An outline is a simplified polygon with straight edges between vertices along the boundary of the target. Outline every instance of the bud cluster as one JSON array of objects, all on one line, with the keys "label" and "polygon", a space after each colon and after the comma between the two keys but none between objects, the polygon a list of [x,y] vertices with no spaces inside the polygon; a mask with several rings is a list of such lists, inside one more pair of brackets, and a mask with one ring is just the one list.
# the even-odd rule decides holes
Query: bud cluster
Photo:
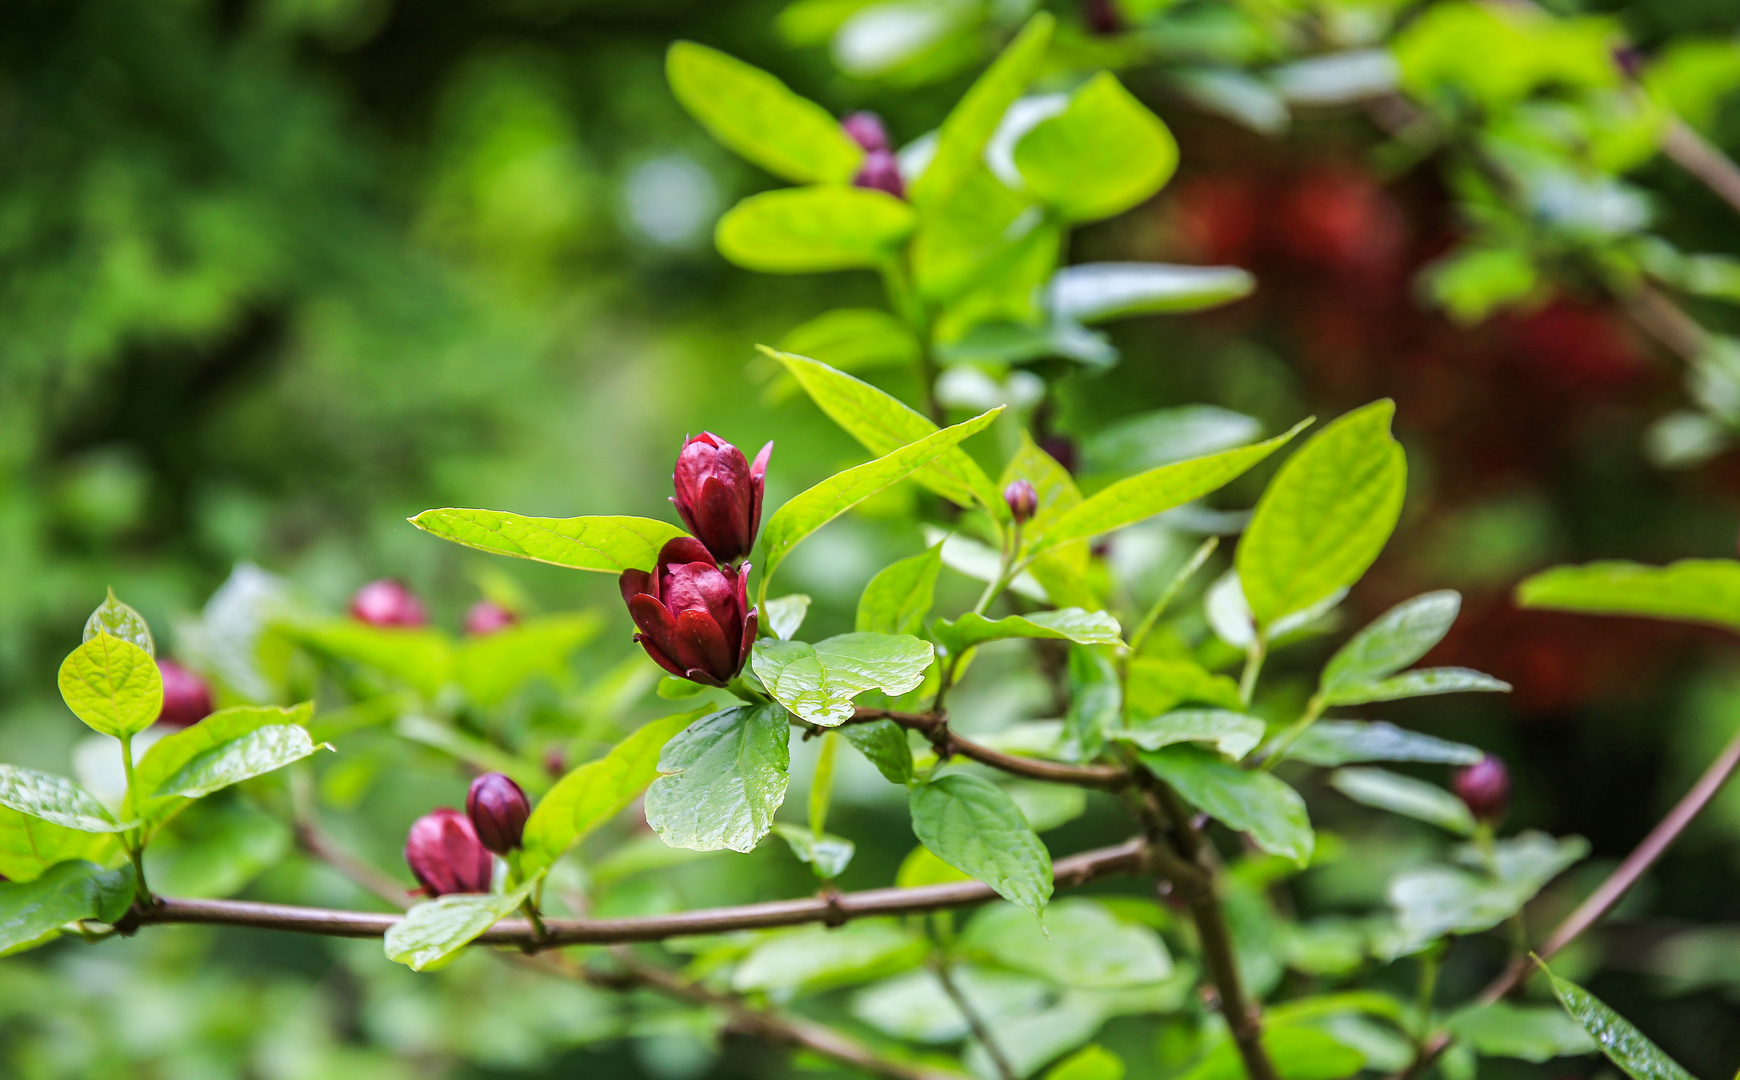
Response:
[{"label": "bud cluster", "polygon": [[842,121],[843,130],[867,152],[863,162],[853,181],[854,186],[883,191],[898,198],[905,198],[905,186],[897,159],[891,147],[882,120],[873,112],[861,111],[846,116]]},{"label": "bud cluster", "polygon": [[486,773],[476,778],[468,790],[465,813],[444,806],[425,815],[412,824],[404,849],[405,860],[427,896],[435,897],[453,893],[489,893],[493,875],[492,853],[505,856],[521,847],[524,828],[530,814],[530,804],[519,785],[502,773]]}]

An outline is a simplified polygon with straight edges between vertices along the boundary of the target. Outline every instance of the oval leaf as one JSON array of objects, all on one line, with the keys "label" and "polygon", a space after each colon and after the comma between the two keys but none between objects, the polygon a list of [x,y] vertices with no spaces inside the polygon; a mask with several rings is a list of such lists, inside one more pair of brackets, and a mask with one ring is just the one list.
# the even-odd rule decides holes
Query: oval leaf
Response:
[{"label": "oval leaf", "polygon": [[865,587],[857,606],[855,631],[891,634],[916,634],[922,631],[924,619],[933,606],[935,587],[942,564],[941,544],[935,544],[919,555],[900,560],[879,571]]},{"label": "oval leaf", "polygon": [[114,833],[130,827],[117,823],[104,805],[72,781],[64,778],[13,765],[0,764],[0,805],[55,825],[85,833]]},{"label": "oval leaf", "polygon": [[1466,805],[1452,793],[1429,783],[1377,768],[1343,768],[1330,775],[1330,784],[1354,801],[1429,823],[1464,836],[1474,834],[1475,822]]},{"label": "oval leaf", "polygon": [[627,569],[651,570],[660,548],[670,539],[685,535],[683,530],[662,521],[638,517],[604,516],[570,518],[539,518],[483,509],[444,508],[425,511],[408,520],[427,532],[478,550],[524,558],[570,568],[617,574]]},{"label": "oval leaf", "polygon": [[1419,660],[1447,634],[1460,609],[1461,596],[1453,590],[1443,590],[1418,596],[1397,605],[1354,635],[1331,659],[1323,670],[1320,685],[1325,694],[1383,679]]},{"label": "oval leaf", "polygon": [[1314,835],[1303,799],[1293,788],[1267,772],[1248,771],[1226,762],[1213,752],[1189,745],[1173,745],[1157,751],[1140,752],[1141,763],[1171,785],[1184,800],[1232,828],[1248,833],[1262,850],[1289,857],[1302,866],[1309,861],[1314,848]]},{"label": "oval leaf", "polygon": [[939,203],[948,200],[973,173],[983,168],[983,152],[1011,105],[1015,103],[1039,69],[1051,39],[1056,20],[1047,12],[1035,13],[1015,39],[967,91],[946,118],[938,131],[935,151],[927,167],[910,185],[911,198],[918,204]]},{"label": "oval leaf", "polygon": [[813,645],[792,641],[761,641],[753,652],[753,670],[774,699],[802,719],[824,726],[836,726],[853,717],[855,696],[876,688],[894,697],[917,688],[935,655],[930,643],[908,635],[854,633],[830,638]]},{"label": "oval leaf", "polygon": [[925,847],[944,863],[985,883],[1006,899],[1038,914],[1054,892],[1051,855],[1008,794],[989,782],[968,774],[947,774],[915,788],[910,799],[913,830]]},{"label": "oval leaf", "polygon": [[1108,72],[1099,73],[1076,91],[1064,112],[1039,122],[1015,146],[1014,161],[1031,192],[1066,220],[1080,222],[1108,218],[1138,205],[1159,190],[1173,174],[1178,160],[1178,147],[1168,128]]},{"label": "oval leaf", "polygon": [[1249,272],[1235,267],[1212,267],[1142,263],[1090,263],[1064,267],[1053,276],[1047,288],[1046,305],[1055,317],[1085,324],[1145,314],[1187,312],[1217,306],[1249,295],[1255,287],[1255,279]]},{"label": "oval leaf", "polygon": [[134,868],[130,865],[111,871],[85,861],[70,861],[57,864],[35,880],[24,883],[0,883],[0,956],[52,940],[62,925],[84,918],[114,923],[125,915],[135,893]]},{"label": "oval leaf", "polygon": [[99,733],[121,738],[135,734],[154,724],[162,709],[162,680],[154,657],[138,646],[102,631],[72,652],[61,665],[58,678],[60,691],[69,708],[84,722]]},{"label": "oval leaf", "polygon": [[830,185],[769,191],[743,199],[719,220],[714,238],[724,258],[744,268],[769,273],[804,273],[877,268],[893,256],[915,227],[914,212],[908,203],[882,191],[862,188]]},{"label": "oval leaf", "polygon": [[956,656],[968,648],[987,641],[1014,638],[1066,640],[1085,645],[1122,645],[1121,629],[1115,617],[1105,611],[1093,612],[1078,607],[991,620],[972,611],[953,621],[939,620],[934,629],[937,638]]},{"label": "oval leaf", "polygon": [[695,723],[665,744],[657,764],[660,775],[648,789],[645,800],[646,819],[668,846],[698,850],[751,851],[772,826],[773,815],[783,801],[789,777],[789,726],[787,710],[776,704],[727,708]]},{"label": "oval leaf", "polygon": [[904,784],[911,782],[914,775],[914,761],[906,730],[888,719],[869,722],[848,724],[839,729],[850,743],[871,762],[884,777],[893,783]]},{"label": "oval leaf", "polygon": [[1478,748],[1411,731],[1383,721],[1370,722],[1323,720],[1313,724],[1298,736],[1285,752],[1286,758],[1326,767],[1366,761],[1404,761],[1466,765],[1476,763],[1485,756]]},{"label": "oval leaf", "polygon": [[1459,692],[1510,692],[1510,685],[1493,677],[1465,668],[1445,667],[1412,670],[1374,683],[1347,686],[1324,696],[1325,703],[1331,705],[1349,705]]},{"label": "oval leaf", "polygon": [[1108,733],[1110,737],[1129,742],[1145,750],[1157,750],[1165,746],[1188,742],[1205,742],[1214,744],[1220,752],[1237,761],[1245,756],[1261,742],[1266,729],[1261,719],[1226,709],[1195,709],[1173,711],[1134,722]]},{"label": "oval leaf", "polygon": [[1517,587],[1517,601],[1520,606],[1602,614],[1631,615],[1709,624],[1740,631],[1740,561],[1693,559],[1658,567],[1620,561],[1597,562],[1581,566],[1556,567],[1529,578]]},{"label": "oval leaf", "polygon": [[383,949],[388,958],[418,971],[439,967],[486,930],[518,908],[530,892],[530,882],[506,894],[452,894],[414,905],[403,918],[390,927],[384,936]]},{"label": "oval leaf", "polygon": [[[214,712],[196,724],[156,741],[140,759],[135,771],[135,796],[141,805],[158,796],[186,795],[194,798],[193,790],[202,787],[205,780],[215,780],[232,768],[243,772],[252,764],[267,765],[276,752],[302,751],[281,764],[312,754],[314,746],[306,731],[313,709],[312,702],[289,708],[273,706],[238,706]],[[282,731],[261,741],[249,743],[242,741],[264,728],[292,727],[303,732],[301,739]],[[219,766],[226,747],[237,752],[229,766]],[[225,786],[258,773],[247,773],[218,786]]]}]

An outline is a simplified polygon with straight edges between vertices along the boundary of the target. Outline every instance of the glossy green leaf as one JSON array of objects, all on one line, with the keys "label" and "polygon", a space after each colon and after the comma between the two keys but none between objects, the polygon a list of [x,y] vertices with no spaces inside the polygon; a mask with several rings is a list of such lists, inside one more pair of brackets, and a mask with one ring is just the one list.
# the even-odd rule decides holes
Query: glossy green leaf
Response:
[{"label": "glossy green leaf", "polygon": [[1528,578],[1518,586],[1516,596],[1519,606],[1603,614],[1630,615],[1708,624],[1740,631],[1740,561],[1690,558],[1660,567],[1617,561],[1554,568]]},{"label": "glossy green leaf", "polygon": [[1264,851],[1288,857],[1302,865],[1310,860],[1315,840],[1303,799],[1290,786],[1268,773],[1245,770],[1225,762],[1219,755],[1196,746],[1181,744],[1139,753],[1142,764],[1170,784],[1185,801],[1232,828],[1248,833]]},{"label": "glossy green leaf", "polygon": [[[939,431],[935,423],[882,390],[817,361],[789,353],[769,353],[786,367],[825,414],[873,454],[884,455]],[[1006,517],[1001,494],[982,469],[963,449],[947,448],[912,476],[915,481],[935,493],[964,507],[976,503]]]},{"label": "glossy green leaf", "polygon": [[672,739],[702,715],[701,709],[650,721],[622,740],[602,757],[571,770],[538,801],[526,823],[523,835],[522,871],[527,874],[549,866],[599,825],[611,819],[642,793],[658,778],[661,751]]},{"label": "glossy green leaf", "polygon": [[1186,702],[1237,711],[1243,708],[1236,682],[1227,676],[1209,672],[1192,660],[1174,660],[1151,657],[1135,657],[1128,662],[1125,694],[1127,713],[1135,720],[1161,715]]},{"label": "glossy green leaf", "polygon": [[915,226],[915,215],[909,203],[879,190],[833,185],[773,190],[745,198],[719,219],[714,238],[721,254],[739,267],[768,273],[806,273],[877,268],[894,257]]},{"label": "glossy green leaf", "polygon": [[0,882],[0,957],[53,940],[62,924],[85,919],[113,923],[123,918],[136,892],[134,870],[130,864],[111,871],[81,860],[59,863],[31,882]]},{"label": "glossy green leaf", "polygon": [[118,823],[102,803],[71,780],[19,766],[0,764],[0,806],[16,811],[55,825],[85,833],[114,833],[130,826]]},{"label": "glossy green leaf", "polygon": [[1188,312],[1216,306],[1244,297],[1255,289],[1255,278],[1247,271],[1233,267],[1211,267],[1140,263],[1087,263],[1059,269],[1047,286],[1046,305],[1055,316],[1086,324],[1145,314]]},{"label": "glossy green leaf", "polygon": [[1108,218],[1138,205],[1159,190],[1172,175],[1178,163],[1178,145],[1165,125],[1108,72],[1101,72],[1075,91],[1066,110],[1035,125],[1014,147],[1014,162],[1032,193],[1063,218],[1074,223]]},{"label": "glossy green leaf", "polygon": [[1125,1070],[1123,1062],[1117,1055],[1097,1044],[1092,1044],[1069,1056],[1046,1072],[1044,1080],[1124,1080]]},{"label": "glossy green leaf", "polygon": [[971,611],[954,620],[939,620],[934,627],[934,634],[952,655],[959,655],[969,648],[988,641],[1015,638],[1064,640],[1083,645],[1115,646],[1122,643],[1121,629],[1115,617],[1104,611],[1089,612],[1079,607],[1009,616],[994,621]]},{"label": "glossy green leaf", "polygon": [[806,594],[792,594],[766,601],[762,606],[761,616],[763,623],[777,639],[787,641],[792,639],[804,620],[812,599]]},{"label": "glossy green leaf", "polygon": [[908,635],[922,633],[924,620],[933,605],[936,582],[942,565],[941,544],[935,544],[921,554],[897,561],[877,573],[866,586],[858,602],[855,625],[856,632]]},{"label": "glossy green leaf", "polygon": [[1203,496],[1227,484],[1291,439],[1309,420],[1281,435],[1254,445],[1204,457],[1162,466],[1117,482],[1088,498],[1073,510],[1061,516],[1044,535],[1033,538],[1032,550],[1037,551],[1074,540],[1088,538],[1119,529]]},{"label": "glossy green leaf", "polygon": [[919,687],[935,655],[930,643],[909,635],[854,633],[829,638],[814,644],[792,641],[762,641],[756,645],[751,662],[755,673],[770,694],[799,718],[824,726],[836,726],[853,717],[855,697],[874,688],[895,697]]},{"label": "glossy green leaf", "polygon": [[120,601],[110,588],[104,602],[96,608],[88,618],[84,626],[82,640],[87,643],[101,633],[132,643],[155,658],[155,646],[153,637],[146,621],[135,609]]},{"label": "glossy green leaf", "polygon": [[199,798],[245,780],[268,773],[313,754],[317,748],[305,728],[294,724],[280,724],[260,727],[237,738],[216,746],[192,759],[164,780],[154,793],[157,798],[174,797]]},{"label": "glossy green leaf", "polygon": [[811,866],[818,877],[825,881],[838,877],[849,864],[855,852],[855,845],[851,840],[828,833],[818,835],[808,828],[776,823],[772,830],[787,842],[795,856],[801,861]]},{"label": "glossy green leaf", "polygon": [[681,40],[669,48],[666,59],[666,75],[677,100],[721,143],[777,176],[798,184],[850,182],[865,154],[827,110],[793,92],[775,76],[709,47]]},{"label": "glossy green leaf", "polygon": [[315,748],[306,730],[314,709],[311,702],[288,708],[273,706],[238,706],[217,711],[194,725],[156,741],[140,759],[135,770],[136,795],[142,808],[152,809],[150,800],[160,797],[183,796],[192,798],[312,754]]},{"label": "glossy green leaf", "polygon": [[1082,470],[1088,473],[1131,473],[1224,451],[1253,442],[1260,437],[1264,426],[1255,418],[1215,406],[1193,404],[1142,413],[1102,426],[1081,440]]},{"label": "glossy green leaf", "polygon": [[1056,20],[1043,11],[1033,16],[1016,38],[967,91],[946,118],[938,132],[935,151],[926,169],[910,185],[910,197],[917,203],[942,203],[950,198],[982,164],[984,150],[1011,105],[1018,99],[1039,69],[1050,41]]},{"label": "glossy green leaf", "polygon": [[1263,720],[1228,709],[1183,709],[1132,721],[1108,733],[1112,738],[1127,741],[1145,750],[1157,750],[1165,746],[1189,742],[1212,743],[1222,753],[1236,761],[1242,759],[1261,742],[1265,732]]},{"label": "glossy green leaf", "polygon": [[1406,487],[1406,462],[1401,448],[1389,433],[1395,403],[1384,399],[1342,416],[1314,436],[1282,466],[1258,502],[1250,525],[1239,542],[1235,563],[1246,598],[1259,626],[1268,627],[1286,615],[1305,609],[1357,581],[1376,558],[1396,525]]},{"label": "glossy green leaf", "polygon": [[1006,899],[1036,913],[1042,910],[1053,892],[1052,864],[1049,853],[1011,798],[997,786],[975,776],[957,773],[940,776],[913,789],[910,802],[914,832],[926,848],[944,863],[987,884]]},{"label": "glossy green leaf", "polygon": [[1467,765],[1480,761],[1485,755],[1479,748],[1411,731],[1386,722],[1319,720],[1301,733],[1285,751],[1285,757],[1324,767],[1334,767],[1357,762],[1376,761],[1405,761]]},{"label": "glossy green leaf", "polygon": [[780,351],[814,359],[841,371],[858,371],[909,366],[919,362],[922,346],[905,324],[889,313],[874,308],[842,308],[833,310],[795,327],[780,340]]},{"label": "glossy green leaf", "polygon": [[681,529],[656,519],[616,516],[565,518],[539,518],[483,509],[444,508],[423,511],[409,521],[427,532],[472,548],[577,569],[617,574],[627,569],[651,570],[661,547],[670,539],[687,534]]},{"label": "glossy green leaf", "polygon": [[154,657],[137,645],[101,632],[75,649],[62,663],[58,677],[59,688],[65,702],[78,718],[97,732],[119,738],[138,733],[154,723],[162,710],[162,679]]},{"label": "glossy green leaf", "polygon": [[848,724],[838,729],[850,743],[872,763],[885,778],[894,783],[905,784],[910,782],[914,775],[913,757],[905,729],[888,719],[869,722]]},{"label": "glossy green leaf", "polygon": [[119,848],[118,834],[108,832],[96,833],[69,828],[0,804],[0,876],[12,882],[32,881],[54,864],[70,860],[106,863]]},{"label": "glossy green leaf", "polygon": [[1047,907],[1043,928],[1026,910],[1011,904],[991,904],[974,915],[959,939],[960,949],[969,957],[986,964],[1034,975],[1066,987],[1105,989],[1150,985],[1168,979],[1173,971],[1171,958],[1158,934],[1149,928],[1120,920],[1103,905],[1088,899],[1064,898]]},{"label": "glossy green leaf", "polygon": [[1540,1063],[1559,1056],[1588,1054],[1597,1051],[1597,1045],[1580,1024],[1560,1009],[1549,1006],[1528,1006],[1501,1001],[1462,1010],[1450,1018],[1445,1027],[1484,1056],[1510,1057]]},{"label": "glossy green leaf", "polygon": [[1323,670],[1319,685],[1323,692],[1332,695],[1341,690],[1382,680],[1419,660],[1447,634],[1459,611],[1461,599],[1459,594],[1449,589],[1418,596],[1397,605],[1357,633],[1335,653]]},{"label": "glossy green leaf", "polygon": [[[1316,1027],[1271,1025],[1263,1029],[1261,1041],[1281,1080],[1342,1080],[1357,1073],[1368,1062],[1364,1054]],[[1182,1080],[1240,1080],[1246,1075],[1237,1051],[1231,1042],[1223,1037],[1195,1067],[1183,1074]]]},{"label": "glossy green leaf", "polygon": [[1459,692],[1508,692],[1512,686],[1491,676],[1464,668],[1444,667],[1411,670],[1373,683],[1345,686],[1324,696],[1327,705],[1350,705]]},{"label": "glossy green leaf", "polygon": [[1069,650],[1067,673],[1069,702],[1064,718],[1064,729],[1067,741],[1065,755],[1074,760],[1088,760],[1097,757],[1104,745],[1107,731],[1119,724],[1123,711],[1122,679],[1107,648],[1072,645]]},{"label": "glossy green leaf", "polygon": [[783,802],[789,777],[789,720],[785,707],[775,704],[727,708],[695,722],[665,744],[657,764],[659,775],[647,790],[644,806],[648,823],[669,846],[699,850],[751,851],[771,828],[774,814]]},{"label": "glossy green leaf", "polygon": [[806,537],[852,507],[909,476],[967,438],[985,429],[1001,411],[1001,406],[965,422],[932,433],[872,461],[840,472],[790,499],[768,521],[763,532],[763,587],[789,552]]},{"label": "glossy green leaf", "polygon": [[1593,1039],[1603,1054],[1634,1080],[1692,1080],[1691,1075],[1674,1061],[1634,1026],[1580,986],[1546,969],[1554,993],[1564,1008]]},{"label": "glossy green leaf", "polygon": [[494,708],[536,675],[558,683],[567,678],[572,654],[596,636],[605,622],[599,612],[583,611],[531,617],[486,635],[466,637],[458,647],[454,666],[457,679],[471,701],[485,708]]},{"label": "glossy green leaf", "polygon": [[1432,784],[1378,768],[1343,768],[1330,775],[1330,784],[1349,798],[1366,805],[1426,822],[1460,835],[1472,835],[1475,822],[1466,805],[1453,794]]},{"label": "glossy green leaf", "polygon": [[811,992],[856,983],[909,969],[921,963],[928,948],[923,938],[892,919],[864,919],[836,928],[811,926],[773,933],[762,939],[732,974],[732,988],[739,991],[776,990]]},{"label": "glossy green leaf", "polygon": [[386,932],[383,944],[386,957],[418,971],[435,969],[449,961],[463,948],[495,924],[518,909],[532,888],[530,882],[506,894],[453,894],[416,904]]}]

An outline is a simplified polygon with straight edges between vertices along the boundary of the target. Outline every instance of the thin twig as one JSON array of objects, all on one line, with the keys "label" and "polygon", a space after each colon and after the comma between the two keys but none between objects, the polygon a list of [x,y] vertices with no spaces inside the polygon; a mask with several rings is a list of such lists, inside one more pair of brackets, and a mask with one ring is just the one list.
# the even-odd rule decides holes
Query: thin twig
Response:
[{"label": "thin twig", "polygon": [[1012,774],[1038,780],[1104,790],[1118,790],[1131,784],[1131,773],[1123,767],[1107,764],[1073,765],[1005,753],[965,739],[951,731],[944,715],[937,713],[915,713],[866,708],[857,710],[850,722],[867,722],[886,719],[925,735],[943,756],[960,756]]},{"label": "thin twig", "polygon": [[945,992],[965,1020],[972,1035],[989,1057],[1001,1080],[1020,1080],[1020,1075],[1012,1066],[976,1009],[963,994],[953,977],[948,964],[942,960],[932,965],[932,970]]},{"label": "thin twig", "polygon": [[1740,166],[1681,120],[1674,118],[1669,121],[1662,138],[1661,149],[1665,155],[1690,173],[1735,210],[1740,211]]}]

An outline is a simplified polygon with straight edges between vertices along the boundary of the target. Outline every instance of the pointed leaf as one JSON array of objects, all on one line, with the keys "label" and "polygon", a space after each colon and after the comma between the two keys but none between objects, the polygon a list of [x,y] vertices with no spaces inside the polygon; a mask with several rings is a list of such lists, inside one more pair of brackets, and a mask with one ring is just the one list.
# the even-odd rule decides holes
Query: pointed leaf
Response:
[{"label": "pointed leaf", "polygon": [[773,815],[783,801],[789,777],[789,720],[783,705],[768,704],[727,708],[693,724],[666,743],[658,761],[659,776],[648,789],[645,800],[646,819],[668,846],[700,850],[751,851],[772,826]]},{"label": "pointed leaf", "polygon": [[1366,805],[1423,821],[1463,836],[1474,834],[1475,822],[1466,805],[1450,792],[1426,782],[1377,768],[1343,768],[1330,775],[1330,784],[1349,798]]},{"label": "pointed leaf", "polygon": [[915,227],[915,215],[909,203],[879,190],[826,185],[769,191],[743,199],[718,221],[714,242],[723,256],[743,268],[769,273],[806,273],[877,268],[893,257]]},{"label": "pointed leaf", "polygon": [[1225,709],[1189,709],[1171,711],[1160,715],[1131,722],[1108,733],[1110,737],[1129,742],[1145,750],[1157,750],[1165,746],[1188,742],[1205,742],[1214,744],[1219,751],[1236,761],[1244,757],[1262,741],[1266,725],[1258,718]]},{"label": "pointed leaf", "polygon": [[1461,1010],[1446,1023],[1447,1029],[1481,1055],[1510,1057],[1540,1063],[1562,1056],[1594,1053],[1599,1048],[1577,1021],[1558,1008],[1550,1006],[1523,1006],[1501,1001]]},{"label": "pointed leaf", "polygon": [[1044,12],[1034,15],[1012,43],[966,92],[939,128],[935,153],[925,170],[911,185],[911,198],[918,203],[939,203],[948,199],[982,163],[984,150],[1011,105],[1018,99],[1037,72],[1049,44],[1056,20]]},{"label": "pointed leaf", "polygon": [[153,637],[145,620],[135,609],[120,601],[110,589],[104,602],[94,610],[85,623],[82,640],[88,642],[102,632],[135,645],[155,658],[155,647]]},{"label": "pointed leaf", "polygon": [[1482,673],[1463,668],[1445,667],[1410,670],[1375,683],[1345,686],[1325,696],[1325,703],[1331,705],[1349,705],[1460,692],[1507,692],[1512,689],[1509,684]]},{"label": "pointed leaf", "polygon": [[445,508],[425,511],[410,519],[411,523],[432,534],[480,550],[577,569],[617,574],[627,569],[651,570],[661,547],[671,538],[686,535],[681,529],[658,520],[637,517],[603,516],[570,518],[539,518],[483,509]]},{"label": "pointed leaf", "polygon": [[461,949],[498,922],[518,909],[532,888],[529,882],[506,894],[452,894],[414,905],[385,935],[383,945],[386,956],[417,971],[434,969],[448,961]]},{"label": "pointed leaf", "polygon": [[1077,607],[990,620],[972,611],[953,621],[939,620],[934,627],[935,636],[954,655],[959,655],[969,648],[987,641],[1014,638],[1065,640],[1084,645],[1122,645],[1121,629],[1115,617],[1105,611],[1091,612]]},{"label": "pointed leaf", "polygon": [[1110,72],[1102,72],[1076,90],[1064,111],[1039,122],[1014,147],[1014,161],[1032,194],[1071,223],[1092,221],[1114,216],[1143,202],[1163,186],[1176,169],[1179,147],[1165,124],[1126,90]]},{"label": "pointed leaf", "polygon": [[0,805],[52,824],[85,833],[114,833],[130,826],[117,823],[104,805],[71,780],[18,766],[0,764]]},{"label": "pointed leaf", "polygon": [[914,832],[929,851],[946,864],[981,881],[1008,900],[1038,914],[1054,892],[1051,856],[1011,798],[997,786],[969,774],[946,774],[914,788],[910,802]]},{"label": "pointed leaf", "polygon": [[123,917],[133,898],[135,887],[134,868],[130,865],[108,871],[90,862],[72,861],[59,863],[30,883],[0,882],[0,956],[14,953],[52,939],[63,924],[84,919],[116,922]]},{"label": "pointed leaf", "polygon": [[150,726],[162,712],[162,680],[154,657],[138,646],[102,631],[72,652],[61,665],[58,678],[60,691],[69,708],[85,723],[98,732],[119,738],[135,734]]},{"label": "pointed leaf", "polygon": [[261,727],[202,753],[164,780],[154,795],[159,798],[175,797],[198,798],[239,782],[268,773],[313,754],[317,748],[305,728],[291,723]]},{"label": "pointed leaf", "polygon": [[[135,770],[135,788],[140,805],[147,806],[152,798],[180,795],[199,797],[192,792],[203,787],[203,781],[220,779],[230,766],[220,765],[227,749],[237,752],[229,764],[244,772],[249,763],[267,765],[276,751],[302,751],[288,761],[311,754],[315,748],[305,729],[313,714],[312,702],[289,708],[274,706],[238,706],[217,711],[194,725],[156,741],[140,759]],[[302,732],[300,740],[293,733],[277,732],[258,742],[245,741],[256,732],[290,726]],[[247,778],[241,774],[218,787]]]},{"label": "pointed leaf", "polygon": [[1185,801],[1236,830],[1247,832],[1262,850],[1288,857],[1302,865],[1309,861],[1314,847],[1314,836],[1304,802],[1297,792],[1270,773],[1245,770],[1228,763],[1210,751],[1191,745],[1172,745],[1156,751],[1142,751],[1139,756],[1145,766],[1172,786]]},{"label": "pointed leaf", "polygon": [[812,868],[818,877],[825,881],[835,879],[845,870],[855,852],[855,844],[850,840],[827,833],[818,835],[808,828],[776,823],[772,830],[786,840],[794,855]]},{"label": "pointed leaf", "polygon": [[1634,1026],[1580,986],[1555,974],[1543,964],[1555,995],[1565,1009],[1592,1037],[1604,1055],[1634,1080],[1692,1080],[1691,1075],[1668,1056]]},{"label": "pointed leaf", "polygon": [[1145,314],[1195,311],[1233,301],[1252,292],[1256,281],[1248,271],[1233,267],[1211,267],[1129,262],[1076,264],[1057,271],[1047,287],[1047,306],[1055,316],[1086,324]]},{"label": "pointed leaf", "polygon": [[853,698],[875,688],[894,697],[917,688],[935,655],[930,643],[908,635],[856,633],[829,638],[814,645],[793,641],[762,641],[756,645],[752,660],[753,670],[771,695],[789,710],[808,722],[833,727],[853,717]]},{"label": "pointed leaf", "polygon": [[1690,558],[1660,567],[1617,561],[1551,568],[1524,581],[1516,589],[1519,606],[1604,614],[1631,615],[1708,624],[1740,631],[1740,561]]},{"label": "pointed leaf", "polygon": [[1411,731],[1383,721],[1374,722],[1319,720],[1301,733],[1285,751],[1285,757],[1324,767],[1333,767],[1363,761],[1404,761],[1468,765],[1480,761],[1485,753],[1478,748]]},{"label": "pointed leaf", "polygon": [[1354,635],[1331,659],[1323,670],[1320,688],[1330,695],[1346,687],[1367,684],[1388,677],[1420,659],[1447,634],[1459,611],[1461,599],[1459,594],[1450,589],[1421,595],[1397,605]]},{"label": "pointed leaf", "polygon": [[933,605],[935,586],[942,564],[941,544],[935,544],[921,554],[897,561],[877,573],[866,586],[859,599],[855,625],[856,632],[910,635],[921,633],[925,618]]},{"label": "pointed leaf", "polygon": [[874,765],[883,776],[891,782],[901,784],[910,783],[914,775],[913,757],[905,729],[889,720],[878,720],[870,722],[847,724],[839,729],[848,741]]},{"label": "pointed leaf", "polygon": [[1072,644],[1069,650],[1068,671],[1069,704],[1064,720],[1066,740],[1065,755],[1073,760],[1089,760],[1097,756],[1103,748],[1107,731],[1118,724],[1123,714],[1122,679],[1107,649]]}]

